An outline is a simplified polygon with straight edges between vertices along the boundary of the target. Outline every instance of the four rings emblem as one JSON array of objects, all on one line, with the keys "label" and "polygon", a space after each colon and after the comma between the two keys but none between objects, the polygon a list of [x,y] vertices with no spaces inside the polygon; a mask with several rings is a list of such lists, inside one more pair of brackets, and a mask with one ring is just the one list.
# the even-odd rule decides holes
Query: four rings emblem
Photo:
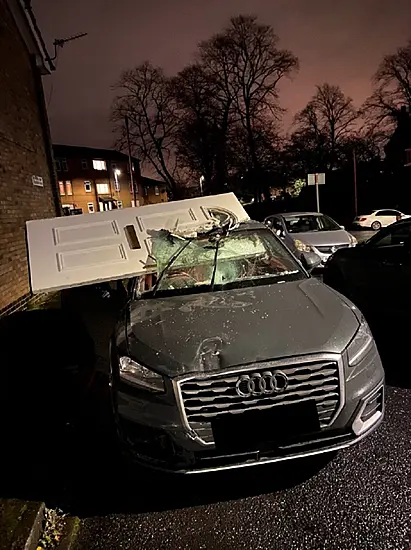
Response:
[{"label": "four rings emblem", "polygon": [[267,395],[271,395],[283,392],[288,388],[288,378],[283,372],[277,371],[273,373],[269,371],[266,371],[261,373],[254,373],[250,375],[243,375],[239,377],[236,383],[236,392],[241,397],[246,397]]}]

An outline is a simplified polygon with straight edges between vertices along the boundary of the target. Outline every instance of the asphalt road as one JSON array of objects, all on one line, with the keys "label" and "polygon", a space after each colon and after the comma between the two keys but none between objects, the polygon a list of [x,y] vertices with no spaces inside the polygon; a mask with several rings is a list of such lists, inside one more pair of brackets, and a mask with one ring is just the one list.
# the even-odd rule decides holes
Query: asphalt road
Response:
[{"label": "asphalt road", "polygon": [[[251,468],[230,476],[226,474],[204,479],[193,477],[181,485],[154,483],[151,489],[146,486],[147,480],[142,478],[136,486],[128,484],[122,490],[127,509],[101,517],[90,517],[83,520],[76,550],[120,549],[124,550],[197,549],[235,550],[244,549],[337,549],[367,549],[411,549],[411,390],[389,387],[387,394],[386,419],[377,432],[357,446],[340,452],[334,460],[303,482],[293,478],[300,474],[305,477],[311,474],[300,469],[302,464],[289,465],[284,471],[277,467]],[[160,511],[134,513],[133,508],[150,508],[155,500]],[[120,472],[117,476],[108,475],[104,483],[120,483]],[[287,484],[288,475],[291,487],[282,488],[283,481]]]}]

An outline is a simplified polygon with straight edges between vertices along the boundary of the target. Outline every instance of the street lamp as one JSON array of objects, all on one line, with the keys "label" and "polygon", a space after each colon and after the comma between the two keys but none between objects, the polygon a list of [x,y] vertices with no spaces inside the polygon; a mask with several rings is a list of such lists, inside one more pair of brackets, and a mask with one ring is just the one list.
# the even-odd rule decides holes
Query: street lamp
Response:
[{"label": "street lamp", "polygon": [[202,175],[200,178],[200,193],[202,197],[203,195],[203,182],[205,181],[205,177]]}]

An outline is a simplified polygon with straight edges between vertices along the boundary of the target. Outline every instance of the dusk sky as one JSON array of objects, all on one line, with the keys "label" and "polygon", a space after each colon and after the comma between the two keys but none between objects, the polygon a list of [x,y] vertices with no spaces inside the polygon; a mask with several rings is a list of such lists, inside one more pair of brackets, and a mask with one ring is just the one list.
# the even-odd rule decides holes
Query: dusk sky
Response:
[{"label": "dusk sky", "polygon": [[280,46],[289,49],[299,57],[301,69],[292,81],[282,86],[281,103],[289,112],[285,119],[285,129],[289,126],[293,114],[304,106],[313,94],[315,85],[325,82],[338,85],[360,105],[370,92],[370,80],[384,54],[392,52],[411,38],[411,17],[410,0],[349,0],[334,2],[326,0],[153,0],[33,0],[33,5],[39,25],[51,53],[54,38],[64,38],[80,32],[89,32],[86,38],[67,44],[59,53],[57,71],[44,79],[46,97],[54,142],[89,146],[110,147],[114,144],[108,117],[113,93],[110,89],[123,69],[130,68],[147,59],[164,68],[167,74],[174,74],[190,61],[198,42],[221,30],[231,16],[241,14],[256,14],[261,22],[272,25],[280,40]]}]

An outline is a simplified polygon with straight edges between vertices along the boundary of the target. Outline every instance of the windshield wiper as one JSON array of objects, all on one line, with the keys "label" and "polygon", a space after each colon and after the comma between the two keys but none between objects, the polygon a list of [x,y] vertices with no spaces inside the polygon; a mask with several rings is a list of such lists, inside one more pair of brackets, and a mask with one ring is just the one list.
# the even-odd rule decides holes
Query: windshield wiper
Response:
[{"label": "windshield wiper", "polygon": [[155,297],[156,293],[161,282],[165,274],[175,261],[180,255],[191,243],[195,238],[196,237],[192,237],[186,240],[188,241],[172,255],[163,269],[160,274],[154,286],[152,291],[153,295],[153,299]]}]

